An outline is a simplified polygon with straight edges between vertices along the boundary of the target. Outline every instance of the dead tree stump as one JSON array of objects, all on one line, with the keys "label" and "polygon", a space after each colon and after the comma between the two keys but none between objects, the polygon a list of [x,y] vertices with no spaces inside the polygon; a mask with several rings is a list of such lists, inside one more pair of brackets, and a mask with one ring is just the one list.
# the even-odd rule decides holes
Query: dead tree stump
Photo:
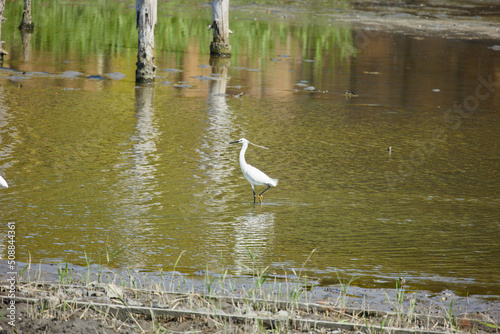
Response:
[{"label": "dead tree stump", "polygon": [[6,20],[4,17],[5,4],[5,0],[0,0],[0,62],[3,62],[3,59],[5,55],[8,55],[8,52],[3,49],[3,45],[4,41],[2,41],[1,36],[2,36],[1,31],[2,27],[2,23]]},{"label": "dead tree stump", "polygon": [[230,57],[231,53],[231,47],[229,41],[229,34],[232,33],[229,28],[229,0],[212,0],[212,22],[208,28],[213,30],[213,40],[210,45],[210,52],[212,56],[223,57]]},{"label": "dead tree stump", "polygon": [[24,0],[24,7],[22,19],[19,29],[22,30],[29,32],[32,32],[34,28],[34,24],[32,23],[31,10],[31,4],[32,0]]},{"label": "dead tree stump", "polygon": [[154,63],[154,29],[157,22],[157,0],[137,0],[136,5],[136,23],[138,30],[138,48],[136,76],[136,83],[142,83],[140,84],[155,82],[156,67]]}]

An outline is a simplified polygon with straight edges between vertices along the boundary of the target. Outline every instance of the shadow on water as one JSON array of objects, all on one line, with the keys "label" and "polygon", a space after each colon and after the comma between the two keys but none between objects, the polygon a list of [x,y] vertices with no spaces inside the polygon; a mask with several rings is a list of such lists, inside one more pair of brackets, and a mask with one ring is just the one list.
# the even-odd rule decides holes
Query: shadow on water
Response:
[{"label": "shadow on water", "polygon": [[[233,13],[232,59],[210,59],[208,48],[211,36],[206,30],[211,13],[208,4],[161,3],[156,45],[158,72],[155,86],[138,87],[134,84],[136,36],[133,8],[121,3],[91,5],[53,2],[34,11],[35,30],[29,38],[20,34],[13,19],[6,22],[2,31],[9,56],[0,71],[0,173],[11,186],[0,193],[0,220],[17,222],[17,256],[19,261],[63,262],[85,265],[86,254],[97,264],[109,253],[123,249],[110,265],[148,271],[169,270],[182,253],[178,269],[190,275],[200,269],[219,270],[222,260],[234,276],[246,276],[256,267],[265,268],[279,276],[303,266],[308,276],[325,285],[337,283],[337,275],[360,278],[354,282],[362,287],[392,287],[401,274],[410,288],[440,291],[448,288],[459,294],[499,295],[499,213],[498,142],[499,71],[498,40],[449,38],[402,29],[378,30],[311,12],[278,10],[258,11],[237,5]],[[267,192],[263,205],[253,208],[251,188],[238,167],[238,150],[227,143],[242,136],[270,150],[248,149],[247,161],[281,180],[278,186]],[[21,17],[22,1],[14,1],[6,8],[8,17]],[[348,16],[350,8],[336,8],[333,12],[341,10]],[[0,243],[0,254],[5,254],[6,243]],[[91,26],[87,20],[98,17]],[[303,265],[314,248],[314,255]]]}]

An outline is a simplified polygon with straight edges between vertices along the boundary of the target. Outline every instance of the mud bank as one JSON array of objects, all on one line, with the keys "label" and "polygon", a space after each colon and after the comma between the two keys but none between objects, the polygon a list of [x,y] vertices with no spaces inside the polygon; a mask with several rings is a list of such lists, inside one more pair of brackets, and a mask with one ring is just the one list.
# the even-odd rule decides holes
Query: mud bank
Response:
[{"label": "mud bank", "polygon": [[349,22],[355,27],[379,30],[389,30],[393,32],[402,32],[406,34],[422,36],[439,36],[445,38],[458,38],[471,40],[478,39],[500,39],[500,7],[496,1],[421,1],[417,2],[411,1],[361,1],[350,2],[346,5],[337,7],[314,2],[298,2],[285,6],[246,6],[235,7],[239,10],[267,13],[285,20],[293,21],[304,15],[310,15],[337,21]]},{"label": "mud bank", "polygon": [[[257,277],[243,279],[235,277],[224,277],[211,273],[199,273],[203,278],[189,277],[177,272],[172,272],[155,275],[133,271],[117,272],[103,267],[99,268],[61,265],[34,265],[29,267],[23,266],[13,283],[9,281],[9,276],[2,275],[0,292],[1,308],[0,330],[4,333],[18,332],[77,333],[86,333],[90,330],[102,333],[123,333],[167,331],[188,332],[246,333],[253,332],[262,333],[271,330],[281,333],[350,333],[389,329],[402,333],[419,332],[424,333],[447,332],[451,330],[470,331],[477,333],[493,333],[497,331],[500,318],[500,303],[485,297],[459,297],[448,291],[437,294],[429,294],[423,291],[406,291],[403,283],[396,289],[363,289],[351,286],[346,282],[330,287],[316,287],[299,278],[268,278],[264,283]],[[9,272],[3,262],[0,268],[2,273]]]}]

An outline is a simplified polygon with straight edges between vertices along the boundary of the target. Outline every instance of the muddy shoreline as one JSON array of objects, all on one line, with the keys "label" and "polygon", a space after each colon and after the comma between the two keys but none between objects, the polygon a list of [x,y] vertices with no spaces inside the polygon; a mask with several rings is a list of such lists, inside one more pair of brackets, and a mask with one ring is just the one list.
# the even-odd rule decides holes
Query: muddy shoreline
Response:
[{"label": "muddy shoreline", "polygon": [[405,2],[383,2],[368,0],[351,2],[349,8],[333,8],[309,5],[302,3],[279,7],[270,5],[258,6],[252,5],[236,6],[235,9],[247,12],[261,13],[279,19],[292,21],[305,15],[326,19],[337,22],[347,22],[356,28],[375,30],[388,30],[405,34],[419,36],[426,36],[472,40],[485,39],[500,40],[500,6],[495,2],[469,1],[464,1],[453,3],[445,1],[422,1],[417,4],[409,1]]},{"label": "muddy shoreline", "polygon": [[400,29],[407,33],[420,35],[425,34],[447,38],[478,39],[500,39],[500,8],[497,4],[474,1],[468,1],[451,3],[446,1],[423,1],[417,4],[407,4],[403,6],[390,6],[372,1],[360,1],[354,6],[358,12],[353,16],[358,16],[360,23],[366,23],[379,29]]},{"label": "muddy shoreline", "polygon": [[[312,327],[323,328],[323,332],[348,333],[363,332],[367,330],[363,322],[369,322],[373,328],[384,327],[384,319],[394,319],[391,326],[404,331],[408,328],[420,328],[425,332],[447,332],[453,328],[480,333],[496,333],[500,322],[500,301],[494,296],[470,296],[466,298],[457,296],[450,291],[433,294],[423,291],[409,291],[403,286],[399,289],[364,289],[346,283],[324,287],[304,285],[301,278],[268,278],[263,285],[256,283],[257,277],[223,277],[215,273],[200,273],[200,277],[184,275],[178,272],[148,273],[132,270],[119,271],[101,266],[82,267],[69,265],[42,264],[30,265],[18,263],[18,274],[14,283],[12,276],[4,275],[10,271],[6,263],[1,262],[0,312],[4,314],[15,313],[14,323],[8,316],[0,319],[0,333],[23,332],[33,332],[60,333],[66,331],[74,333],[84,333],[96,330],[103,333],[115,333],[154,332],[156,327],[178,332],[188,331],[246,333],[255,331],[255,325],[267,330],[271,329],[275,321],[285,321],[289,333],[307,333]],[[249,312],[246,302],[250,299],[259,300]],[[433,328],[422,325],[427,321],[434,322]],[[354,323],[353,327],[343,327],[345,322]],[[416,318],[423,319],[420,323],[414,323]],[[298,299],[289,299],[295,293]],[[15,298],[11,293],[15,286]],[[297,310],[298,305],[306,310]],[[152,317],[147,312],[158,314]]]},{"label": "muddy shoreline", "polygon": [[487,39],[500,39],[500,28],[492,23],[479,22],[472,20],[457,21],[452,19],[442,19],[412,18],[400,18],[393,16],[379,17],[367,15],[358,22],[356,18],[350,19],[343,18],[343,20],[355,22],[363,27],[367,27],[378,30],[386,30],[390,29],[394,32],[400,32],[411,35],[420,36],[436,36],[444,38],[457,38],[470,40]]}]

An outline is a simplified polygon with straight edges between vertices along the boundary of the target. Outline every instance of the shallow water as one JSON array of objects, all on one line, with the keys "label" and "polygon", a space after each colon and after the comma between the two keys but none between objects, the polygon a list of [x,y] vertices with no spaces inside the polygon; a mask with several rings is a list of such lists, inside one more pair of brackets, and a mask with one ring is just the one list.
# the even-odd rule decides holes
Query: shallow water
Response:
[{"label": "shallow water", "polygon": [[[209,60],[210,32],[205,31],[212,14],[206,4],[175,7],[161,2],[157,40],[157,84],[153,87],[136,87],[134,82],[136,53],[134,8],[121,3],[114,6],[52,3],[38,12],[39,23],[25,46],[14,22],[5,23],[2,36],[9,54],[0,72],[0,171],[11,187],[0,190],[0,221],[16,223],[17,261],[86,264],[86,256],[94,263],[105,263],[111,255],[110,267],[128,267],[148,271],[171,271],[180,256],[176,270],[189,274],[205,269],[218,273],[226,265],[232,275],[248,275],[250,266],[268,267],[275,276],[304,271],[312,280],[325,285],[338,283],[338,277],[359,277],[354,284],[365,287],[393,287],[400,274],[410,288],[437,291],[449,289],[459,294],[500,295],[500,206],[498,169],[500,158],[498,135],[500,96],[498,90],[500,59],[495,40],[472,41],[359,29],[327,18],[289,20],[272,11],[234,10],[233,57],[228,61]],[[239,145],[228,144],[242,137],[270,149],[248,148],[247,161],[280,181],[277,187],[266,191],[263,204],[253,207],[251,188],[238,167]],[[5,14],[20,18],[23,3],[11,2]],[[99,12],[113,21],[85,24]],[[5,258],[7,241],[0,244],[0,251]],[[360,96],[346,97],[344,91],[353,90]],[[79,36],[71,36],[72,28],[84,30]],[[64,29],[50,23],[47,17],[61,23]],[[184,33],[182,39],[171,31]]]}]

